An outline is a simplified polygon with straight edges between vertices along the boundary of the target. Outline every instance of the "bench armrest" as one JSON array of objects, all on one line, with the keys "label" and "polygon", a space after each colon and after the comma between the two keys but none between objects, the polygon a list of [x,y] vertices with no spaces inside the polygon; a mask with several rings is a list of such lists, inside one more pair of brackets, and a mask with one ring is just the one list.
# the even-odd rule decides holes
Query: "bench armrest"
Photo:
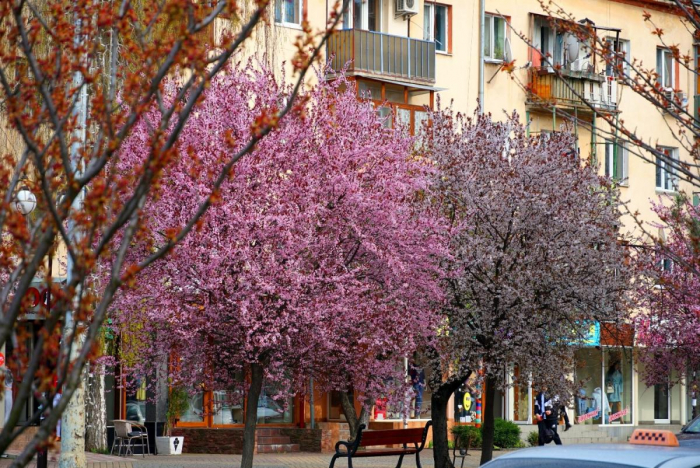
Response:
[{"label": "bench armrest", "polygon": [[[351,452],[352,446],[353,444],[343,441],[338,441],[335,446],[335,449],[336,453],[345,455],[346,454],[350,454]],[[341,445],[345,446],[345,452],[340,452],[340,447]]]}]

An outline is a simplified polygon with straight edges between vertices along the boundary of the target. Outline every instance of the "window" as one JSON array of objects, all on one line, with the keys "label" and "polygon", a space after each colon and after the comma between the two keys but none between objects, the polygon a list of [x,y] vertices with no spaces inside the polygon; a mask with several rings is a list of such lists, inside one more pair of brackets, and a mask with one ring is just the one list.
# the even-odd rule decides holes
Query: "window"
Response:
[{"label": "window", "polygon": [[610,48],[610,56],[606,58],[606,75],[611,76],[618,76],[621,72],[625,77],[629,77],[630,73],[630,66],[628,62],[631,58],[630,47],[630,41],[623,39],[617,39],[610,37],[604,39]]},{"label": "window", "polygon": [[673,56],[671,50],[660,48],[657,51],[657,75],[658,73],[657,82],[664,88],[673,88],[675,84],[675,68]]},{"label": "window", "polygon": [[428,41],[434,41],[436,46],[437,51],[446,53],[450,52],[449,35],[450,35],[449,26],[449,17],[448,6],[430,3],[425,3],[424,8],[424,39]]},{"label": "window", "polygon": [[486,60],[497,61],[503,61],[505,58],[506,36],[506,22],[503,17],[491,15],[485,15],[484,43],[483,48],[484,56]]},{"label": "window", "polygon": [[302,0],[275,0],[275,22],[285,25],[294,25],[298,26],[301,24],[302,12]]},{"label": "window", "polygon": [[624,142],[619,141],[615,144],[612,140],[606,140],[605,145],[605,175],[621,183],[626,185],[628,181],[628,164],[627,149]]},{"label": "window", "polygon": [[669,164],[668,160],[674,161],[678,161],[678,148],[662,147],[657,148],[667,156],[664,158],[657,156],[656,161],[656,190],[671,191],[676,189],[677,180],[676,171],[672,164]]},{"label": "window", "polygon": [[352,9],[352,28],[373,31],[380,31],[380,22],[381,0],[353,0],[351,5]]}]

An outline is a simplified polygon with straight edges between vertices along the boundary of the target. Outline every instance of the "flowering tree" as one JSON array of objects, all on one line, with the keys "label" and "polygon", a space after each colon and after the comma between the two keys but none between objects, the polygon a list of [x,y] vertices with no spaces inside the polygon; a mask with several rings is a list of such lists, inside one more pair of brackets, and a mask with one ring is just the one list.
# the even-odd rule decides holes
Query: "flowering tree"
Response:
[{"label": "flowering tree", "polygon": [[627,286],[629,275],[624,263],[625,250],[618,238],[621,215],[616,192],[587,165],[582,165],[575,155],[573,136],[567,133],[529,137],[515,114],[505,122],[495,123],[488,114],[471,120],[447,110],[435,112],[424,136],[426,154],[436,162],[438,200],[452,225],[450,257],[447,263],[447,305],[437,347],[428,353],[433,369],[431,383],[436,467],[451,466],[447,453],[445,418],[447,399],[473,371],[483,372],[486,402],[484,410],[482,463],[490,460],[493,446],[495,389],[506,385],[510,366],[518,365],[526,387],[528,378],[564,396],[570,390],[563,376],[572,369],[572,355],[584,324],[590,321],[619,321],[623,315],[619,300]]},{"label": "flowering tree", "polygon": [[[177,246],[172,255],[136,277],[132,288],[118,295],[114,310],[117,322],[134,347],[146,342],[130,372],[151,375],[162,360],[170,358],[169,381],[174,385],[215,390],[241,388],[247,395],[242,467],[252,467],[258,401],[263,386],[274,388],[280,398],[304,389],[310,375],[323,390],[353,388],[361,394],[377,394],[391,377],[403,382],[403,371],[396,367],[431,331],[440,295],[438,261],[441,254],[441,227],[425,196],[430,167],[411,157],[412,138],[384,127],[371,103],[358,101],[354,85],[341,79],[331,84],[322,82],[300,97],[304,103],[237,165],[235,173],[223,184],[197,233]],[[174,227],[191,217],[228,149],[250,139],[250,118],[276,106],[291,90],[265,71],[247,66],[213,80],[201,108],[186,125],[175,156],[178,163],[165,171],[159,198],[148,203],[144,209],[159,215],[150,218],[139,246],[144,256],[168,240]],[[113,171],[128,174],[146,158],[150,129],[162,116],[153,108],[124,146],[121,162]]]},{"label": "flowering tree", "polygon": [[639,279],[635,284],[635,292],[641,308],[636,318],[637,326],[637,342],[645,351],[636,357],[644,366],[643,376],[648,385],[676,383],[685,378],[689,379],[688,386],[697,389],[697,377],[691,372],[700,369],[700,357],[697,350],[700,345],[700,278],[697,273],[700,268],[700,208],[684,195],[678,195],[671,205],[655,204],[654,209],[661,221],[654,224],[667,232],[666,239],[660,238],[657,244],[639,249],[634,261],[639,271]]},{"label": "flowering tree", "polygon": [[[160,183],[164,169],[173,164],[176,145],[184,125],[201,102],[203,91],[271,10],[269,0],[244,2],[183,0],[141,1],[46,0],[38,1],[0,1],[0,126],[3,132],[0,172],[0,306],[3,318],[0,324],[0,347],[12,342],[24,343],[28,337],[18,322],[31,303],[42,302],[26,298],[34,279],[43,279],[47,284],[49,307],[36,307],[43,320],[43,330],[30,347],[7,357],[13,372],[23,377],[14,404],[0,435],[0,453],[31,424],[40,424],[39,430],[14,464],[28,464],[38,447],[46,442],[65,408],[81,406],[80,380],[83,368],[95,353],[95,344],[114,293],[137,273],[165,255],[192,230],[212,201],[217,188],[227,179],[234,164],[254,147],[295,104],[295,94],[312,62],[318,57],[328,35],[338,22],[338,6],[330,13],[328,29],[317,34],[303,21],[293,63],[298,86],[288,94],[286,102],[265,109],[263,114],[242,113],[256,129],[219,159],[209,186],[198,192],[198,208],[168,231],[168,240],[138,262],[125,267],[124,261],[134,240],[141,236],[142,220],[152,215],[144,208]],[[143,140],[147,152],[130,174],[107,174],[143,113],[154,105],[160,109],[162,117]],[[85,464],[83,449],[68,442],[84,438],[84,427],[76,417],[64,430],[62,457],[73,453],[77,465]],[[108,252],[116,252],[104,287],[98,296],[87,284],[101,258]],[[34,213],[25,218],[12,207],[22,188],[32,191],[38,205]],[[57,284],[50,260],[60,251],[67,252],[66,282]],[[177,100],[163,101],[164,78],[180,76]],[[24,424],[18,424],[24,407],[32,396],[44,409]],[[228,30],[213,42],[214,23],[224,17],[229,24]],[[53,406],[56,389],[62,389],[63,397]],[[127,187],[133,189],[126,199],[123,195]]]}]

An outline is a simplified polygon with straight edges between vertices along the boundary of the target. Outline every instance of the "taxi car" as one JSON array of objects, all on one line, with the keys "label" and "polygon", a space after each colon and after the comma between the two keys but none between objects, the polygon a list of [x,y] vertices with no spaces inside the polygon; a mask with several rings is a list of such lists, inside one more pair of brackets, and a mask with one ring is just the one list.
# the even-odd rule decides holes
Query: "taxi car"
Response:
[{"label": "taxi car", "polygon": [[682,428],[680,433],[676,435],[681,447],[692,447],[700,449],[700,414],[688,423]]},{"label": "taxi car", "polygon": [[546,446],[520,450],[504,455],[481,466],[491,468],[700,468],[700,449],[680,446],[677,438],[671,431],[635,429],[628,444],[603,444]]}]

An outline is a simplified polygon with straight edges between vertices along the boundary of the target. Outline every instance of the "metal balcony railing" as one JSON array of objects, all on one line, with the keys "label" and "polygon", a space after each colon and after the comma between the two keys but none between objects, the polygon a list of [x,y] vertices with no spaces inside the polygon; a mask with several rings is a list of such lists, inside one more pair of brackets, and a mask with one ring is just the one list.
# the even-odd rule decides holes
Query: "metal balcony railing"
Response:
[{"label": "metal balcony railing", "polygon": [[530,73],[528,102],[532,105],[537,105],[547,107],[559,107],[578,108],[583,111],[590,111],[589,104],[602,112],[613,112],[617,110],[617,94],[618,82],[612,77],[588,74],[582,75],[573,73],[568,76],[561,77],[554,73],[549,73],[536,69],[531,69]]},{"label": "metal balcony railing", "polygon": [[433,42],[369,31],[350,29],[336,31],[329,39],[327,48],[333,70],[339,71],[346,67],[349,74],[360,72],[379,77],[394,78],[412,82],[429,83],[435,83],[435,43]]}]

